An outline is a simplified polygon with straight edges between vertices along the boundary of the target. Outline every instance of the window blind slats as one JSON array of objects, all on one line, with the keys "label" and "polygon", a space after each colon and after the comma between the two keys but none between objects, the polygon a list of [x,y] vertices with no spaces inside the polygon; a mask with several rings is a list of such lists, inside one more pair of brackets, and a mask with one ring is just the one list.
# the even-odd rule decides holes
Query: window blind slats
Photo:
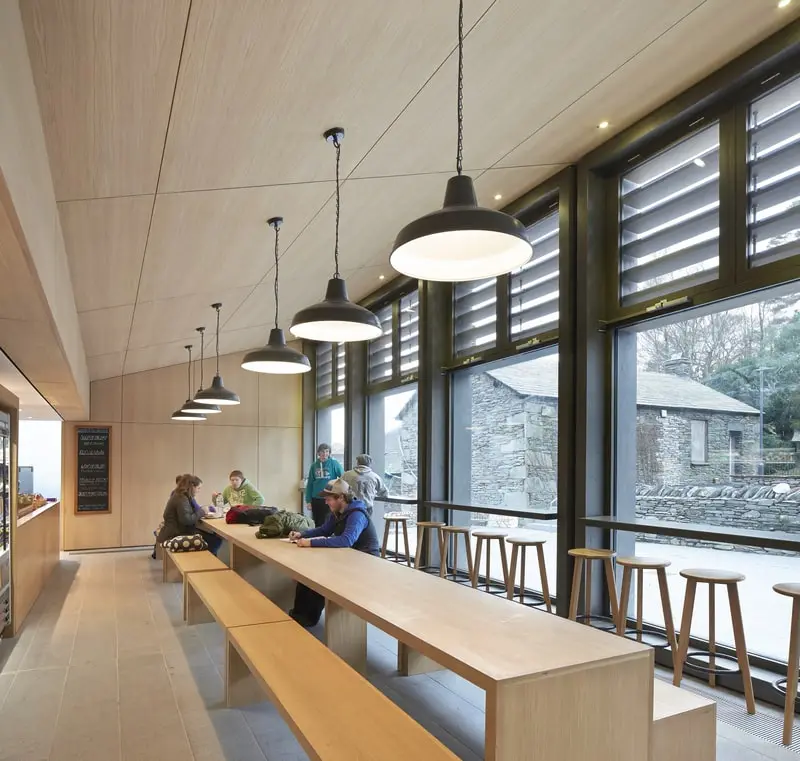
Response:
[{"label": "window blind slats", "polygon": [[333,398],[333,346],[330,344],[318,344],[316,350],[316,393],[317,401],[324,401]]},{"label": "window blind slats", "polygon": [[527,236],[533,245],[533,258],[526,265],[512,272],[509,279],[509,317],[511,338],[515,341],[557,329],[559,311],[559,212],[555,210],[528,228]]},{"label": "window blind slats", "polygon": [[457,356],[467,354],[477,349],[487,349],[496,345],[496,277],[483,280],[456,284],[454,288],[454,351]]},{"label": "window blind slats", "polygon": [[717,277],[719,262],[719,124],[714,124],[665,150],[622,176],[620,186],[620,292],[622,304],[632,304],[685,289]]},{"label": "window blind slats", "polygon": [[[414,371],[418,366],[419,320],[419,294],[415,291],[400,298],[397,321],[395,321],[395,305],[391,304],[376,312],[383,332],[379,338],[368,344],[368,384],[373,385],[387,382]],[[399,352],[399,363],[394,359]]]},{"label": "window blind slats", "polygon": [[[382,335],[368,344],[368,382],[373,383],[385,380],[387,376],[391,377],[392,371],[391,366],[394,342],[392,319],[393,319],[391,304],[375,313],[381,325]],[[386,364],[388,361],[388,369]]]},{"label": "window blind slats", "polygon": [[400,358],[399,372],[401,376],[415,371],[419,365],[418,349],[419,345],[419,293],[415,291],[401,299],[399,315],[400,329],[400,344],[399,348]]},{"label": "window blind slats", "polygon": [[749,171],[748,194],[748,255],[751,266],[759,266],[800,254],[800,78],[796,78],[750,104],[748,126],[748,163]]}]

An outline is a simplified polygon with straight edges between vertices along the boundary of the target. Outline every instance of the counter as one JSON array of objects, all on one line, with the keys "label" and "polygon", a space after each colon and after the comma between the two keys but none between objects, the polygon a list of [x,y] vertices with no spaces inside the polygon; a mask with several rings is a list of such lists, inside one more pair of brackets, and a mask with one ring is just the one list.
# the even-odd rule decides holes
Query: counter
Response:
[{"label": "counter", "polygon": [[14,635],[19,632],[23,623],[59,561],[60,547],[60,502],[46,504],[19,519],[12,535],[12,600],[13,614],[12,619]]}]

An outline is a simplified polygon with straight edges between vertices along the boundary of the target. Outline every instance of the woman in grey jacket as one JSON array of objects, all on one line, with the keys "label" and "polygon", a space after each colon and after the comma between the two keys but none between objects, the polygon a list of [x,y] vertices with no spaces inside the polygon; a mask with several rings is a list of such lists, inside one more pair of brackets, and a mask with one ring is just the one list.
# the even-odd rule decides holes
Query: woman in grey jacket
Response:
[{"label": "woman in grey jacket", "polygon": [[187,474],[182,477],[168,500],[163,513],[163,524],[156,541],[160,543],[177,536],[199,533],[205,539],[212,553],[216,554],[222,541],[216,535],[201,531],[196,528],[197,523],[206,513],[204,509],[196,510],[196,498],[202,485],[202,480],[196,476]]}]

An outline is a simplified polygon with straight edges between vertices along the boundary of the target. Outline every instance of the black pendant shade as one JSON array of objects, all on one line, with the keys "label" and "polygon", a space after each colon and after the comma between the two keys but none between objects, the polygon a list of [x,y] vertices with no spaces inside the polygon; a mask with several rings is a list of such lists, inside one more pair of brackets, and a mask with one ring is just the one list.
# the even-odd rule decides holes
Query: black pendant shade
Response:
[{"label": "black pendant shade", "polygon": [[373,340],[382,334],[380,323],[376,315],[369,310],[354,303],[349,300],[345,280],[335,277],[329,280],[325,297],[323,301],[300,310],[295,316],[290,329],[291,333],[298,338],[322,342],[338,343]]},{"label": "black pendant shade", "polygon": [[278,328],[272,328],[268,343],[264,348],[250,352],[244,357],[241,365],[243,369],[261,373],[282,374],[298,374],[310,371],[311,367],[309,359],[299,351],[287,346],[283,330]]},{"label": "black pendant shade", "polygon": [[209,388],[202,390],[196,394],[195,401],[203,405],[211,405],[228,406],[240,404],[240,398],[236,393],[225,388],[221,375],[215,375]]},{"label": "black pendant shade", "polygon": [[448,180],[443,207],[406,225],[397,236],[390,259],[393,268],[405,275],[429,281],[458,282],[482,279],[506,273],[524,265],[531,258],[532,248],[525,234],[525,226],[517,219],[501,212],[478,206],[472,178],[465,175],[455,175]]}]

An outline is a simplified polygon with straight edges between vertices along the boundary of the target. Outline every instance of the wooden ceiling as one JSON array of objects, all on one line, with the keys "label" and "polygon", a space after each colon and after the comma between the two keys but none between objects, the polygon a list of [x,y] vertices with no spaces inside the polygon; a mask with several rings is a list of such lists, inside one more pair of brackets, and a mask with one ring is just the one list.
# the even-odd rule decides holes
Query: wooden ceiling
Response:
[{"label": "wooden ceiling", "polygon": [[[237,353],[264,343],[273,311],[270,215],[284,215],[281,318],[285,328],[296,310],[321,298],[332,268],[334,153],[320,136],[327,127],[344,126],[341,260],[352,298],[361,299],[392,275],[387,259],[396,231],[412,218],[439,206],[454,161],[456,0],[406,0],[402,2],[294,0],[24,0],[21,7],[91,378],[96,379],[182,362],[197,325],[213,326],[212,301],[223,301],[221,351]],[[476,178],[482,204],[503,206],[799,15],[800,2],[778,10],[776,0],[571,0],[465,0],[465,165]],[[596,125],[604,119],[612,125],[601,132]]]}]

